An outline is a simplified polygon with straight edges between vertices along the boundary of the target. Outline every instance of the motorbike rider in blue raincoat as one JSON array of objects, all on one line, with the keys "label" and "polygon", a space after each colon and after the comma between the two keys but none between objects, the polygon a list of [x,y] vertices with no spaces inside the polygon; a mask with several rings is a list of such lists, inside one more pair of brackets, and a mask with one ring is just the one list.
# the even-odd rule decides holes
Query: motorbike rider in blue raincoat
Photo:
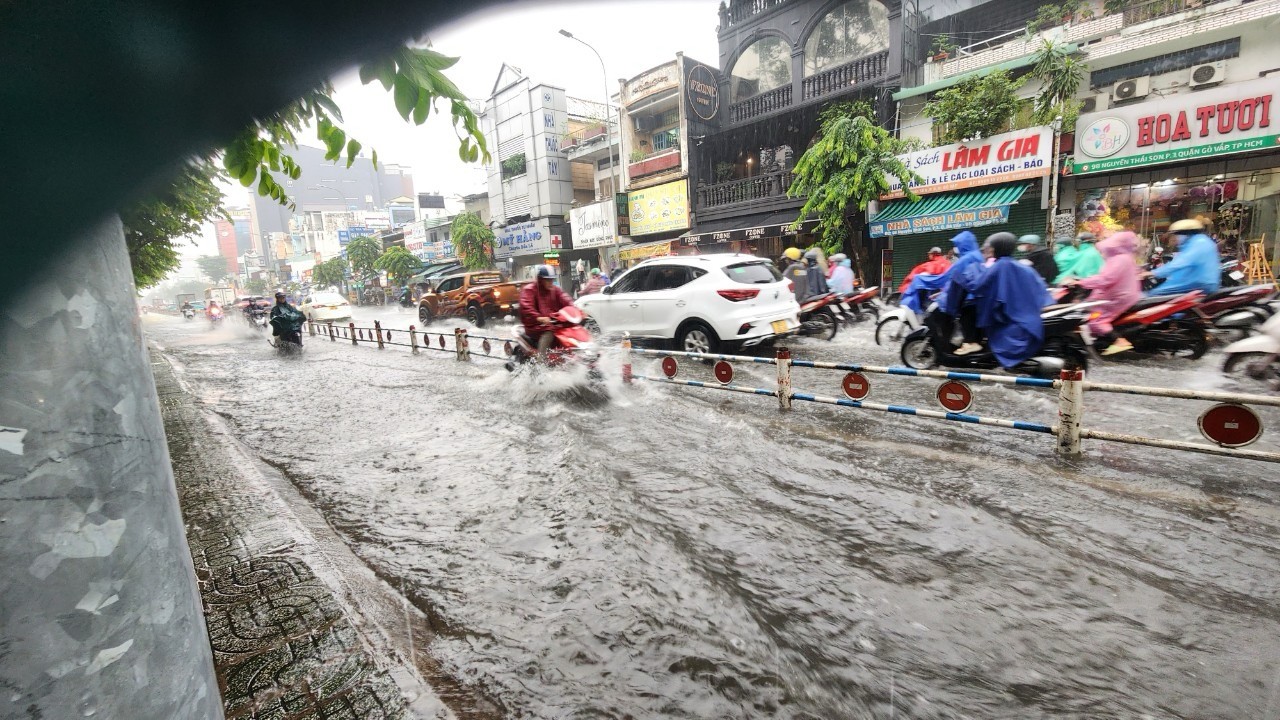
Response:
[{"label": "motorbike rider in blue raincoat", "polygon": [[1054,302],[1044,282],[1036,270],[1012,258],[1018,242],[1012,233],[1003,232],[992,235],[987,241],[995,261],[990,267],[971,266],[969,286],[975,301],[977,325],[986,333],[989,347],[1002,367],[1008,369],[1033,356],[1043,345],[1044,331],[1041,310]]},{"label": "motorbike rider in blue raincoat", "polygon": [[1154,269],[1149,275],[1166,280],[1151,291],[1147,295],[1174,295],[1199,290],[1207,295],[1218,290],[1221,283],[1221,264],[1216,243],[1204,233],[1204,226],[1199,220],[1186,219],[1173,222],[1168,233],[1177,240],[1178,249],[1172,260]]},{"label": "motorbike rider in blue raincoat", "polygon": [[981,349],[980,337],[976,320],[976,311],[965,279],[971,268],[981,268],[986,259],[979,247],[976,237],[971,231],[966,230],[955,236],[952,242],[959,256],[942,277],[944,290],[937,300],[941,311],[950,317],[959,319],[964,343],[954,352],[958,355],[965,355]]}]

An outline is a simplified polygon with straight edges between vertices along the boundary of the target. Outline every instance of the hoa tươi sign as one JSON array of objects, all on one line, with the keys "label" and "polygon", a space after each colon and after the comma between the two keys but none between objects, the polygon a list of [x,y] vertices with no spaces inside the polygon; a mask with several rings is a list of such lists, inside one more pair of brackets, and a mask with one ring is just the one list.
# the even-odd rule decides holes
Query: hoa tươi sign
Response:
[{"label": "hoa t\u01b0\u01a1i sign", "polygon": [[[1038,127],[993,136],[969,143],[960,143],[932,148],[899,156],[907,166],[921,176],[922,180],[910,186],[917,195],[951,191],[978,186],[1004,183],[1050,175],[1052,170],[1053,131],[1047,127]],[[890,190],[880,198],[885,200],[903,197],[905,193],[898,179],[890,178]]]},{"label": "hoa t\u01b0\u01a1i sign", "polygon": [[1082,116],[1077,124],[1076,153],[1072,166],[1073,173],[1085,174],[1237,153],[1280,148],[1274,113],[1280,109],[1275,106],[1274,96],[1280,87],[1280,79],[1268,77],[1262,79],[1169,97]]}]

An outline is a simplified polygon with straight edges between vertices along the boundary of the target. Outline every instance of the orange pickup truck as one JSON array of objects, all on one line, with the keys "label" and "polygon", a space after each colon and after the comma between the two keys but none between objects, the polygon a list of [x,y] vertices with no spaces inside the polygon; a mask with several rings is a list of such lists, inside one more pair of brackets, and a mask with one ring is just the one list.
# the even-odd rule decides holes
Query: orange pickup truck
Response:
[{"label": "orange pickup truck", "polygon": [[418,318],[424,326],[437,318],[450,317],[466,317],[475,327],[483,327],[489,319],[518,315],[518,301],[523,282],[507,282],[501,273],[496,271],[479,271],[446,276],[437,283],[433,291],[423,294],[418,303]]}]

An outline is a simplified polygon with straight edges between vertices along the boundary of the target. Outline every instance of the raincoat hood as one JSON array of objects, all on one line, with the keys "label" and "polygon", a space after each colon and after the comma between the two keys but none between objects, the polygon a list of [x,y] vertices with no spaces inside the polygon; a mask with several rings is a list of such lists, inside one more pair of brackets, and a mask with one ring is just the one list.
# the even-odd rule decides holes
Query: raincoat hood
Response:
[{"label": "raincoat hood", "polygon": [[1135,255],[1138,248],[1138,242],[1135,233],[1124,231],[1115,234],[1097,244],[1097,248],[1104,258],[1109,258],[1122,254]]},{"label": "raincoat hood", "polygon": [[979,246],[976,237],[972,232],[966,230],[953,237],[951,241],[953,244],[958,254],[962,256],[970,252],[979,251]]}]

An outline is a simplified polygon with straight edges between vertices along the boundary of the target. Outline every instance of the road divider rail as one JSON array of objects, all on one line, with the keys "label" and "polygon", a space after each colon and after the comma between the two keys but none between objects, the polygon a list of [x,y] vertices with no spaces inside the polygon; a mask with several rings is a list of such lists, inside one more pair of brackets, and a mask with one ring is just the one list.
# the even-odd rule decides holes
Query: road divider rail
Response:
[{"label": "road divider rail", "polygon": [[[764,357],[633,348],[630,337],[622,338],[623,382],[637,381],[776,397],[781,410],[790,410],[795,401],[1055,435],[1058,455],[1075,456],[1082,452],[1081,441],[1087,439],[1279,463],[1280,453],[1245,449],[1262,435],[1261,419],[1251,406],[1280,407],[1280,397],[1250,394],[1085,382],[1083,370],[1063,370],[1058,379],[803,360],[792,359],[789,348],[777,348],[775,357]],[[1083,427],[1085,392],[1135,395],[1217,403],[1200,413],[1197,423],[1202,435],[1213,444],[1150,437]],[[384,329],[377,320],[372,327],[307,322],[309,335],[350,341],[352,345],[375,344],[380,350],[388,346],[409,347],[414,354],[427,350],[453,354],[458,361],[469,361],[473,355],[504,360],[513,353],[513,339],[471,334],[464,328],[452,328],[450,332]],[[977,415],[968,412],[974,398],[968,383],[982,383],[1058,391],[1058,419],[1052,424]],[[869,391],[866,374],[944,380],[935,393],[943,410],[865,401]],[[792,389],[792,368],[845,371],[842,386],[845,397],[826,396]],[[778,371],[774,389],[733,384],[733,363],[775,365]],[[714,363],[715,381],[676,379],[678,357]],[[633,356],[660,358],[664,377],[633,373]]]}]

